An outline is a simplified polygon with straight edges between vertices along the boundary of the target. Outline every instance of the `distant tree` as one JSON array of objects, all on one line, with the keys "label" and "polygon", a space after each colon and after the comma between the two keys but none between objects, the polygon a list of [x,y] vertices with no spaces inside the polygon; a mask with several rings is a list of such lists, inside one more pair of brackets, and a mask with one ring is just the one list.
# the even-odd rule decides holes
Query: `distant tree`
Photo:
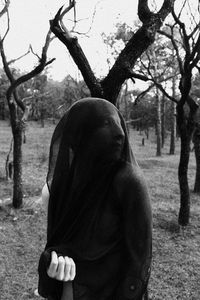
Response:
[{"label": "distant tree", "polygon": [[[170,148],[169,153],[170,155],[174,155],[175,153],[175,148],[176,130],[176,103],[172,101],[171,100],[170,117],[170,133],[171,131],[170,138]],[[172,96],[175,100],[176,98],[176,80],[174,76],[172,79]]]},{"label": "distant tree", "polygon": [[[23,203],[23,198],[22,175],[22,136],[24,129],[24,123],[26,116],[26,108],[21,98],[20,98],[18,89],[20,85],[29,80],[33,77],[42,72],[46,66],[54,60],[47,61],[47,50],[51,40],[50,31],[48,33],[46,39],[45,44],[42,51],[42,55],[37,66],[33,70],[28,73],[23,75],[16,78],[10,66],[11,62],[8,62],[5,54],[4,45],[4,41],[9,31],[9,26],[10,22],[8,13],[9,1],[5,1],[5,4],[3,10],[3,14],[0,13],[0,17],[6,14],[8,20],[7,24],[8,24],[7,30],[5,35],[0,38],[0,51],[4,69],[5,73],[9,80],[9,86],[6,93],[6,96],[9,109],[11,126],[12,130],[13,138],[13,166],[14,170],[13,177],[13,198],[12,203],[15,208],[20,208]],[[30,48],[26,54],[30,53]],[[15,58],[12,63],[16,61]]]},{"label": "distant tree", "polygon": [[71,75],[69,75],[65,77],[62,83],[63,83],[64,89],[64,93],[65,109],[72,105],[74,102],[82,98],[87,97],[90,95],[88,88],[83,80],[77,81],[79,80],[74,79]]},{"label": "distant tree", "polygon": [[[190,211],[190,195],[188,181],[188,167],[190,152],[190,145],[193,134],[196,127],[196,116],[199,106],[192,93],[192,79],[194,74],[194,70],[198,70],[200,74],[200,68],[199,64],[200,60],[200,33],[199,26],[200,22],[199,11],[199,2],[187,0],[188,1],[181,1],[181,5],[177,8],[178,14],[173,8],[172,13],[173,19],[170,19],[166,25],[162,30],[158,30],[159,34],[168,39],[168,45],[170,42],[170,46],[166,47],[165,56],[173,58],[170,67],[172,70],[172,64],[178,67],[178,70],[170,77],[176,76],[179,83],[179,94],[173,92],[171,96],[167,89],[161,84],[171,79],[164,74],[165,68],[163,68],[163,75],[158,77],[152,76],[152,72],[149,72],[151,64],[147,65],[148,76],[146,76],[146,80],[151,80],[152,84],[148,88],[146,92],[156,86],[165,96],[176,104],[176,115],[177,127],[181,143],[181,148],[178,172],[180,191],[180,207],[178,221],[180,225],[185,226],[189,223]],[[187,25],[182,19],[182,15],[187,15],[188,21]],[[151,63],[151,59],[148,61]],[[144,92],[141,94],[144,96]]]},{"label": "distant tree", "polygon": [[8,109],[6,101],[6,91],[8,87],[9,83],[7,78],[3,70],[0,70],[0,118],[1,120],[5,120],[8,116]]},{"label": "distant tree", "polygon": [[[192,96],[192,77],[195,69],[200,70],[199,64],[200,54],[200,48],[199,13],[194,18],[194,14],[198,11],[198,3],[196,3],[196,11],[190,7],[195,3],[188,0],[189,1],[183,1],[180,7],[180,11],[177,15],[174,10],[172,11],[173,21],[169,22],[163,30],[157,31],[164,36],[170,41],[179,69],[179,91],[180,97],[176,92],[174,99],[174,91],[171,97],[162,86],[156,82],[155,83],[164,94],[171,100],[176,103],[176,113],[178,133],[179,133],[181,144],[181,149],[178,173],[180,192],[180,207],[178,220],[180,225],[185,226],[189,223],[190,211],[190,196],[188,180],[188,166],[190,154],[190,144],[195,128],[195,119],[198,109],[198,104]],[[190,22],[189,26],[181,20],[183,12],[187,12],[187,15]]]},{"label": "distant tree", "polygon": [[159,85],[165,86],[162,89],[165,90],[170,80],[175,79],[178,73],[177,70],[177,65],[174,61],[172,53],[170,43],[166,39],[161,36],[157,35],[155,43],[148,48],[142,56],[138,62],[137,68],[143,74],[144,80],[151,82],[146,90],[137,96],[140,99],[145,96],[146,93],[150,91],[155,94],[157,106],[156,116],[157,116],[156,128],[157,144],[156,155],[160,156],[162,153],[161,149],[164,145],[165,136],[166,132],[165,124],[166,116],[166,100],[167,98],[164,93],[160,90]]},{"label": "distant tree", "polygon": [[200,122],[196,127],[194,131],[193,137],[194,149],[196,160],[196,173],[194,187],[194,193],[200,193]]},{"label": "distant tree", "polygon": [[[190,6],[193,4],[189,2],[184,2],[178,17],[174,11],[172,13],[174,20],[174,24],[168,24],[166,31],[158,31],[170,40],[174,50],[179,67],[180,77],[179,87],[180,95],[180,101],[176,100],[177,124],[181,142],[181,149],[179,167],[178,173],[181,197],[180,199],[179,224],[184,226],[188,224],[190,215],[190,197],[188,181],[188,167],[190,152],[190,145],[195,126],[195,118],[198,108],[198,104],[192,96],[191,92],[193,71],[195,68],[199,69],[198,65],[200,57],[199,55],[200,51],[200,43],[199,18],[195,19]],[[186,9],[186,5],[188,5],[188,14],[191,22],[189,27],[181,21],[181,13]]]},{"label": "distant tree", "polygon": [[146,95],[142,100],[143,101],[137,101],[133,103],[132,103],[130,116],[133,121],[132,125],[138,129],[138,130],[143,131],[146,133],[148,139],[148,136],[149,128],[154,127],[155,127],[156,123],[156,99],[147,94]]}]

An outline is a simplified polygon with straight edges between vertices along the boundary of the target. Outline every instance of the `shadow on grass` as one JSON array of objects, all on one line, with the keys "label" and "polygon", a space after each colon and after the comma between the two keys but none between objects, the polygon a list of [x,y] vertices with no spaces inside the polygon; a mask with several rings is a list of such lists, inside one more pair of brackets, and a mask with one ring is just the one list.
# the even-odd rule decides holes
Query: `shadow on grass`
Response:
[{"label": "shadow on grass", "polygon": [[156,219],[154,225],[155,228],[159,228],[172,234],[178,234],[180,231],[180,227],[177,219],[174,219],[170,220],[168,216],[156,216]]},{"label": "shadow on grass", "polygon": [[138,160],[139,164],[141,167],[141,168],[145,169],[162,168],[167,168],[165,167],[171,168],[175,168],[176,163],[172,162],[166,162],[164,159],[163,161],[158,159],[146,159],[144,160]]}]

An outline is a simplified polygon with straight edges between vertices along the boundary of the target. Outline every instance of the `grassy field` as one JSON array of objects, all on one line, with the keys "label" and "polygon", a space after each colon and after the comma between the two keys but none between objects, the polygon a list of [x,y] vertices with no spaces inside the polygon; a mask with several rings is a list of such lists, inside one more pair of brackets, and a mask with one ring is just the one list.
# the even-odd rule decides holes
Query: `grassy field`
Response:
[{"label": "grassy field", "polygon": [[[185,229],[180,229],[177,223],[177,219],[179,207],[179,190],[177,172],[179,157],[179,148],[178,140],[176,154],[172,156],[168,155],[169,149],[168,140],[164,148],[162,157],[156,157],[155,137],[152,132],[149,140],[145,140],[145,146],[142,146],[142,135],[135,131],[130,131],[130,137],[133,150],[144,173],[148,184],[152,201],[153,219],[153,259],[151,279],[149,284],[150,300],[200,300],[200,202],[199,196],[192,193],[195,174],[195,168],[194,153],[191,154],[189,169],[189,179],[191,190],[191,216],[190,225]],[[1,202],[0,211],[0,300],[9,300],[42,299],[35,296],[34,292],[37,287],[37,270],[38,258],[45,244],[46,214],[40,203],[40,192],[46,176],[48,157],[48,150],[50,139],[53,129],[53,125],[47,123],[43,129],[35,123],[29,124],[27,130],[27,143],[23,145],[23,153],[24,157],[23,168],[24,194],[24,207],[19,210],[13,210],[5,201],[12,196],[12,183],[4,181],[5,175],[4,166],[11,139],[11,131],[6,122],[0,122],[0,198]]]}]

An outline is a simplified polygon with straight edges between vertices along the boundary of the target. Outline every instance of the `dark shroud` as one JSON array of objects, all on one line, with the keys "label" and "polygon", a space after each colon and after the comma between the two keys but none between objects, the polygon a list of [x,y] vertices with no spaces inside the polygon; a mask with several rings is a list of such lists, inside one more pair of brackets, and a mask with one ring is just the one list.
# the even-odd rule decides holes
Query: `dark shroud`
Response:
[{"label": "dark shroud", "polygon": [[38,270],[39,274],[39,292],[41,296],[55,300],[61,300],[63,282],[48,277],[47,270],[50,260],[50,254],[53,249],[60,255],[72,257],[76,265],[76,276],[73,282],[74,299],[87,300],[109,300],[142,299],[147,287],[150,272],[151,256],[152,226],[151,211],[148,192],[143,177],[130,148],[125,123],[117,108],[106,100],[94,98],[86,98],[75,103],[64,116],[58,124],[53,134],[50,149],[49,168],[47,176],[47,182],[50,193],[48,212],[47,241],[45,249],[40,258]]}]

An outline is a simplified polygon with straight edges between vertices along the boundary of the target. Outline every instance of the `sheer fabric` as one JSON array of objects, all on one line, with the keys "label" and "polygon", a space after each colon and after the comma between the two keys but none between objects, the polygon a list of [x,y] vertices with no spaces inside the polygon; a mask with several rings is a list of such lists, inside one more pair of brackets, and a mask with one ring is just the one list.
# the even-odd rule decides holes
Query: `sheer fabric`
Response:
[{"label": "sheer fabric", "polygon": [[[120,266],[124,252],[124,245],[122,227],[123,217],[117,193],[113,186],[114,181],[116,176],[125,165],[129,165],[129,168],[139,169],[129,144],[125,123],[120,113],[115,106],[105,100],[96,98],[86,98],[75,103],[58,123],[51,140],[47,180],[50,196],[48,210],[47,241],[45,249],[40,258],[39,267],[39,293],[44,297],[51,297],[56,300],[60,300],[63,286],[62,282],[49,278],[46,272],[50,259],[50,254],[53,249],[60,255],[73,257],[77,267],[77,274],[73,283],[75,299],[82,299],[80,295],[87,295],[82,298],[100,300],[117,299],[116,291],[121,279],[121,271],[124,266]],[[100,143],[102,137],[105,144]],[[101,136],[105,133],[108,137]]]}]

